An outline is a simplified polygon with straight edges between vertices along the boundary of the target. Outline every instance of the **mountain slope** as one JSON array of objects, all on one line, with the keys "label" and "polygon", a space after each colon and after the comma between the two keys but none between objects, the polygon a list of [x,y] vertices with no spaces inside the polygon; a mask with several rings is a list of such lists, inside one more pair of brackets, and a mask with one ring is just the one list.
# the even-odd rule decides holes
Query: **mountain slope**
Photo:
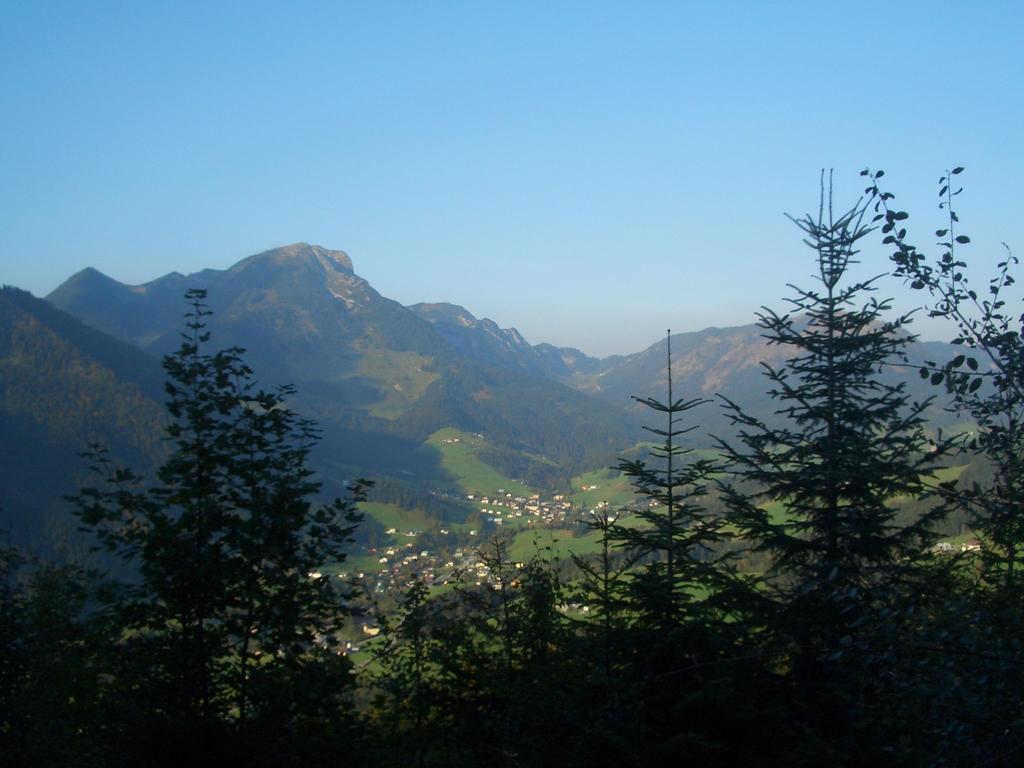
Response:
[{"label": "mountain slope", "polygon": [[[665,340],[659,341],[639,353],[602,359],[588,357],[577,350],[543,344],[530,346],[515,329],[501,329],[489,319],[480,320],[456,304],[416,304],[409,308],[431,324],[462,353],[498,367],[557,380],[630,412],[640,419],[650,419],[650,415],[631,396],[665,398],[667,389]],[[709,328],[695,332],[679,333],[672,336],[674,391],[686,398],[715,399],[719,393],[739,403],[761,418],[771,418],[775,407],[767,394],[762,362],[777,367],[784,364],[788,350],[767,344],[756,324],[729,328]],[[916,371],[892,367],[882,374],[888,383],[904,382],[913,399],[921,399],[942,394],[916,376]],[[728,433],[728,421],[717,406],[708,404],[692,413],[693,422],[704,432]],[[955,354],[949,345],[932,342],[911,345],[911,360],[946,359]],[[936,426],[948,425],[953,419],[941,409],[942,396],[929,413]]]},{"label": "mountain slope", "polygon": [[[445,426],[487,435],[492,459],[506,468],[552,478],[547,462],[558,465],[565,474],[610,464],[640,436],[638,424],[651,418],[630,396],[665,397],[665,340],[635,354],[598,360],[573,349],[529,344],[515,329],[503,329],[455,304],[418,304],[407,308],[382,296],[355,273],[346,253],[300,243],[250,256],[226,270],[205,270],[186,277],[175,272],[141,286],[127,286],[89,269],[76,274],[48,298],[85,321],[159,355],[176,347],[185,306],[181,296],[190,287],[207,288],[213,315],[209,320],[215,346],[240,345],[264,386],[291,382],[299,388],[295,406],[319,421],[325,437],[314,456],[333,493],[357,472],[418,479],[436,485],[445,479],[436,457],[422,446],[427,437]],[[761,364],[781,365],[788,352],[768,345],[755,325],[673,335],[674,392],[687,398],[725,395],[761,418],[771,418],[776,407],[767,394]],[[729,424],[717,405],[705,405],[692,414],[701,431],[727,435]],[[921,399],[937,393],[910,370],[887,369],[884,375],[890,382],[905,381],[912,396]],[[943,359],[946,347],[917,345],[920,358]],[[935,424],[949,424],[951,418],[934,407]]]},{"label": "mountain slope", "polygon": [[7,287],[0,290],[0,464],[3,480],[0,484],[0,525],[18,542],[37,540],[48,528],[70,525],[70,506],[62,499],[87,477],[87,465],[79,455],[92,441],[106,445],[115,459],[145,471],[152,469],[162,454],[162,373],[158,362],[135,348],[101,333],[23,291]]},{"label": "mountain slope", "polygon": [[[773,419],[777,405],[768,395],[768,383],[763,373],[763,363],[779,369],[793,350],[767,344],[758,325],[710,329],[672,335],[672,371],[674,395],[685,399],[703,398],[713,402],[719,394],[741,405],[751,414],[763,419]],[[596,373],[575,375],[566,382],[611,403],[623,404],[643,419],[650,418],[645,408],[631,399],[632,395],[664,399],[667,391],[667,342],[663,339],[639,353],[612,360]],[[881,381],[892,385],[903,383],[911,399],[922,401],[933,396],[936,400],[927,413],[934,427],[953,424],[956,418],[943,410],[945,399],[941,390],[920,379],[916,368],[892,365],[880,372]],[[729,423],[717,404],[707,404],[692,412],[692,423],[701,426],[699,432],[730,433]],[[926,359],[945,360],[956,354],[952,345],[936,342],[909,344],[907,351],[911,363],[919,363]]]},{"label": "mountain slope", "polygon": [[141,286],[125,286],[88,269],[75,275],[47,298],[85,321],[151,351],[163,354],[178,345],[184,292],[189,287],[206,288],[213,313],[209,320],[215,346],[237,345],[247,348],[246,357],[264,385],[293,383],[300,389],[296,404],[321,423],[325,438],[318,452],[333,477],[348,477],[357,470],[430,477],[438,472],[419,446],[428,435],[445,426],[487,433],[490,443],[505,451],[524,451],[556,461],[570,474],[589,464],[609,462],[637,437],[632,419],[621,411],[553,380],[502,369],[460,352],[430,321],[380,294],[354,272],[347,254],[301,243],[251,256],[226,270],[206,270],[186,277],[173,273]]},{"label": "mountain slope", "polygon": [[434,326],[435,330],[459,352],[474,359],[502,368],[554,379],[561,380],[578,373],[583,374],[596,372],[606,365],[606,361],[592,358],[574,348],[558,348],[548,344],[531,346],[515,328],[502,329],[490,319],[478,319],[462,306],[448,303],[421,303],[409,306],[411,311]]}]

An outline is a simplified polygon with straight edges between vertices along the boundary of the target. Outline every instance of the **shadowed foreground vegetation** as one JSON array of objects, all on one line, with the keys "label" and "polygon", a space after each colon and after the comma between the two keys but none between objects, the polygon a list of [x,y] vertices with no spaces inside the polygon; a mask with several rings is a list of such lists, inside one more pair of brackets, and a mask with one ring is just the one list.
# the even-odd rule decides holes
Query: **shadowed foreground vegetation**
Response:
[{"label": "shadowed foreground vegetation", "polygon": [[[317,429],[284,406],[290,390],[260,391],[238,348],[209,354],[204,291],[190,292],[191,309],[178,352],[166,356],[169,456],[151,483],[112,462],[101,446],[90,449],[97,480],[70,499],[81,524],[124,575],[118,579],[75,562],[42,562],[13,549],[0,550],[0,752],[6,765],[115,766],[226,764],[258,766],[640,766],[688,764],[708,766],[1013,766],[1024,762],[1024,588],[1021,584],[1024,404],[1020,318],[1008,313],[1003,295],[1017,261],[1009,255],[981,296],[968,283],[953,203],[956,168],[940,182],[946,225],[935,260],[909,244],[903,213],[871,172],[865,200],[838,214],[825,188],[818,214],[794,220],[814,252],[817,283],[793,290],[787,309],[758,315],[764,336],[788,351],[786,365],[763,371],[779,417],[769,421],[723,400],[738,437],[717,439],[717,451],[690,451],[686,439],[709,404],[673,392],[669,346],[667,399],[637,398],[650,413],[654,446],[646,457],[623,459],[618,467],[642,502],[627,519],[612,505],[595,510],[586,535],[568,557],[530,556],[546,539],[496,539],[480,548],[480,566],[439,588],[412,576],[400,604],[373,625],[360,655],[347,654],[346,628],[370,609],[370,598],[338,574],[360,523],[367,482],[354,483],[347,498],[315,504],[321,486],[306,466]],[[876,281],[848,282],[848,267],[875,225],[892,252],[896,274],[924,293],[930,314],[950,320],[965,354],[919,368],[978,429],[954,440],[926,432],[926,403],[912,402],[901,385],[882,383],[880,369],[906,363],[909,319],[875,296]],[[965,452],[984,458],[985,478],[966,486],[947,460]],[[978,540],[938,547],[938,530],[952,519],[969,524]],[[442,456],[467,476],[489,470],[460,444]],[[397,524],[401,509],[382,502],[367,509],[377,528]]]}]

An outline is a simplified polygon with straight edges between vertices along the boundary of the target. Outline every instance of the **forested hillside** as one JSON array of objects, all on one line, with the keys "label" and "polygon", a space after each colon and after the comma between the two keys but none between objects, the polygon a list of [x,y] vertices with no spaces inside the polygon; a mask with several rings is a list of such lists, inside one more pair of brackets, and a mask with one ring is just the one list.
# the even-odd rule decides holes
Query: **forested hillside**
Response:
[{"label": "forested hillside", "polygon": [[164,454],[161,431],[166,419],[162,406],[163,377],[157,359],[90,328],[46,302],[8,286],[0,290],[0,459],[4,480],[0,493],[0,527],[21,544],[43,544],[54,537],[65,538],[73,522],[63,495],[71,493],[86,479],[86,464],[78,457],[91,442],[102,442],[118,460],[132,464],[147,473]]},{"label": "forested hillside", "polygon": [[[716,450],[692,450],[686,438],[703,403],[679,387],[672,338],[664,343],[665,391],[640,398],[654,441],[618,461],[619,478],[597,471],[577,479],[580,510],[562,493],[547,499],[478,459],[487,438],[448,427],[425,440],[438,464],[466,484],[454,507],[438,492],[432,507],[445,527],[423,532],[397,505],[409,488],[387,480],[378,499],[366,500],[371,484],[355,479],[344,496],[323,503],[323,486],[310,469],[317,426],[290,406],[293,388],[263,388],[242,352],[215,345],[206,291],[192,288],[178,347],[164,357],[167,401],[162,433],[169,448],[156,474],[146,477],[95,447],[89,455],[98,472],[69,499],[80,525],[133,577],[123,582],[70,560],[32,561],[15,548],[2,549],[0,748],[12,765],[178,765],[212,761],[267,765],[571,766],[732,765],[773,766],[1014,766],[1024,748],[1021,586],[1024,406],[1020,317],[1005,310],[1015,259],[1000,263],[986,303],[976,302],[957,267],[967,236],[941,242],[936,257],[918,251],[898,223],[908,219],[869,172],[867,199],[837,214],[824,187],[819,213],[794,220],[812,249],[816,280],[786,297],[800,314],[765,308],[757,329],[788,354],[759,379],[781,421],[767,421],[739,400],[723,399],[735,433],[716,438]],[[883,372],[911,349],[910,313],[865,297],[883,279],[853,280],[847,268],[859,245],[873,235],[874,216],[898,274],[928,293],[931,312],[950,321],[964,351],[947,360],[924,361],[915,370],[974,422],[971,435],[939,434],[928,426],[928,406]],[[22,308],[36,301],[17,293],[6,302],[5,371],[36,358],[57,383],[84,366],[88,385],[73,397],[128,395],[122,384]],[[468,377],[454,389],[465,418],[480,419],[492,379]],[[50,392],[43,381],[8,388],[19,403]],[[72,325],[84,347],[100,341]],[[512,401],[530,419],[531,402]],[[628,478],[632,498],[613,484]]]}]

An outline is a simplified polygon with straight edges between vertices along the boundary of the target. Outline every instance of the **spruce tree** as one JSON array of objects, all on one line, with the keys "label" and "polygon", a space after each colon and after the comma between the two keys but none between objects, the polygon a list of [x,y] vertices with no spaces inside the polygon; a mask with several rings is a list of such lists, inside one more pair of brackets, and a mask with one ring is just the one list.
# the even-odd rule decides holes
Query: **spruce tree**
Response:
[{"label": "spruce tree", "polygon": [[693,450],[680,443],[696,426],[682,426],[683,417],[706,401],[699,399],[675,398],[672,383],[671,336],[669,332],[666,342],[668,397],[665,404],[651,397],[633,399],[665,417],[665,428],[644,427],[662,441],[652,447],[648,459],[621,460],[617,468],[628,477],[642,504],[636,514],[644,524],[636,526],[618,525],[612,528],[612,539],[630,551],[632,560],[647,560],[632,579],[633,607],[646,624],[662,632],[669,632],[685,623],[708,621],[728,580],[720,558],[714,550],[727,538],[722,518],[712,514],[701,504],[717,466],[714,461],[704,458],[692,459]]},{"label": "spruce tree", "polygon": [[575,594],[587,611],[587,617],[583,624],[582,633],[589,643],[588,656],[607,685],[613,686],[612,676],[613,668],[620,664],[623,636],[626,629],[626,612],[630,606],[626,589],[627,577],[639,557],[625,555],[615,539],[618,523],[623,513],[603,508],[592,510],[592,517],[584,521],[585,525],[600,536],[600,550],[592,555],[571,554],[571,561],[579,572]]},{"label": "spruce tree", "polygon": [[[744,691],[751,679],[745,665],[731,663],[742,647],[742,627],[737,621],[749,595],[746,581],[737,574],[727,551],[731,533],[722,514],[706,507],[706,499],[719,466],[717,460],[697,456],[685,443],[686,435],[697,428],[688,419],[704,400],[677,397],[672,380],[671,334],[666,341],[667,400],[633,397],[664,419],[663,427],[646,427],[658,440],[645,459],[621,460],[618,469],[629,478],[640,504],[628,526],[624,517],[611,529],[611,539],[624,551],[629,570],[625,576],[624,605],[621,610],[612,591],[604,611],[619,609],[629,620],[615,652],[610,678],[626,692],[636,732],[627,738],[638,764],[674,764],[682,755],[708,763],[730,752],[729,743],[751,704]],[[605,749],[621,748],[620,740],[603,735]]]},{"label": "spruce tree", "polygon": [[[926,480],[949,445],[931,440],[924,430],[927,402],[912,402],[903,383],[885,384],[879,375],[882,365],[903,361],[913,338],[906,330],[910,316],[890,317],[890,302],[872,297],[877,279],[846,281],[860,240],[872,230],[864,225],[865,207],[862,203],[837,216],[823,184],[819,215],[793,219],[815,254],[819,287],[808,289],[794,287],[788,313],[765,309],[757,318],[769,345],[781,345],[792,354],[780,369],[763,363],[772,398],[779,404],[775,424],[746,414],[742,406],[723,397],[724,406],[739,434],[738,441],[718,440],[734,475],[761,490],[750,496],[725,485],[733,523],[755,549],[771,555],[775,590],[800,627],[800,640],[833,649],[851,632],[861,606],[878,591],[914,575],[934,537],[933,525],[946,512],[940,504],[911,522],[898,525],[891,501],[900,496],[918,498],[929,495]],[[786,508],[782,520],[772,515],[764,502],[779,502]]]},{"label": "spruce tree", "polygon": [[885,659],[895,637],[893,616],[920,606],[928,592],[934,526],[947,512],[942,503],[934,503],[915,520],[898,520],[892,502],[901,497],[930,499],[933,474],[949,443],[928,439],[924,415],[930,401],[913,403],[902,382],[893,385],[880,379],[881,366],[903,362],[913,338],[906,330],[910,316],[890,314],[890,302],[873,297],[877,277],[851,281],[849,274],[861,241],[869,232],[863,202],[838,215],[823,181],[819,213],[794,220],[815,256],[818,285],[810,289],[791,286],[790,311],[781,313],[766,308],[757,318],[769,344],[783,346],[790,355],[781,367],[762,364],[778,408],[772,421],[749,415],[738,403],[722,399],[739,437],[718,442],[732,473],[753,494],[722,483],[731,522],[753,550],[767,555],[770,563],[765,582],[766,613],[751,618],[773,630],[778,643],[763,647],[773,668],[785,670],[791,721],[798,728],[792,764],[840,764],[856,755],[887,755],[900,724],[878,721],[878,702],[884,699]]}]

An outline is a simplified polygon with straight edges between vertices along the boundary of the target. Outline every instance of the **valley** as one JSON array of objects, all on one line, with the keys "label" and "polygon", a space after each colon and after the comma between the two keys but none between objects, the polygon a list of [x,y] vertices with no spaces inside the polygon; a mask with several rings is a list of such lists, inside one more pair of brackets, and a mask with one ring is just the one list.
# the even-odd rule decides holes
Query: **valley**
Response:
[{"label": "valley", "polygon": [[[254,369],[256,383],[224,407],[249,412],[264,390],[279,393],[266,402],[316,427],[309,435],[310,494],[327,503],[362,478],[372,481],[342,548],[291,571],[308,596],[329,595],[345,620],[309,646],[329,650],[351,678],[379,684],[381,674],[402,674],[402,644],[428,642],[443,659],[449,631],[472,669],[476,659],[498,658],[515,626],[525,627],[519,642],[530,648],[550,625],[585,636],[613,632],[607,600],[645,600],[646,585],[670,582],[674,611],[715,611],[727,628],[735,625],[728,605],[718,608],[718,577],[739,585],[753,605],[768,597],[771,561],[743,544],[752,524],[799,541],[810,515],[805,500],[784,494],[765,501],[756,482],[738,481],[747,517],[727,518],[729,490],[715,481],[736,479],[725,465],[738,431],[723,404],[741,400],[751,420],[788,425],[766,390],[763,371],[788,361],[751,326],[674,334],[670,369],[665,339],[631,355],[595,360],[574,349],[529,344],[521,335],[451,304],[401,306],[381,296],[355,274],[345,253],[299,244],[249,257],[228,270],[166,276],[141,286],[126,286],[88,269],[69,280],[45,301],[8,287],[0,291],[1,455],[9,456],[7,484],[0,491],[3,526],[36,552],[84,555],[91,544],[77,533],[66,496],[97,481],[80,453],[85,446],[105,444],[111,452],[92,456],[133,470],[131,485],[151,484],[170,451],[160,383],[179,345],[183,286],[199,284],[210,302],[197,352],[204,365],[215,366],[223,348]],[[680,463],[712,461],[704,491],[675,509],[690,521],[664,530],[665,500],[637,494],[619,462],[646,459],[665,426],[663,407],[648,408],[636,395],[659,397],[671,373],[675,395],[700,402],[671,422],[684,452]],[[958,463],[954,455],[925,477],[907,475],[875,512],[907,527],[930,513],[935,501],[918,483],[965,485],[986,472],[983,465]],[[927,456],[945,434],[970,432],[974,425],[945,410],[912,364],[888,367],[879,376],[896,393],[924,402],[929,428],[921,432],[916,457]],[[958,509],[928,532],[931,559],[952,563],[979,550],[966,510]],[[608,515],[615,519],[614,544],[604,560],[606,535],[595,525]],[[945,345],[922,344],[916,354],[942,358],[951,352]],[[237,514],[241,532],[257,518],[244,505]],[[431,628],[422,636],[406,623],[421,620],[426,609]],[[673,573],[670,549],[687,571]],[[620,586],[602,586],[602,572]],[[233,442],[243,457],[250,443]]]},{"label": "valley", "polygon": [[[87,430],[65,435],[59,449],[42,433],[53,403],[75,395],[38,389],[37,401],[16,398],[14,375],[7,375],[2,416],[15,426],[7,431],[6,451],[26,442],[47,456],[58,450],[80,452],[91,439],[112,446],[116,458],[147,474],[160,456],[161,394],[159,357],[177,346],[186,287],[207,289],[212,348],[240,345],[262,386],[296,385],[289,405],[318,423],[322,436],[311,457],[326,496],[341,495],[353,477],[368,477],[379,483],[359,540],[364,574],[384,571],[371,550],[396,546],[385,531],[418,531],[415,538],[446,539],[445,552],[478,543],[498,531],[514,539],[517,553],[529,552],[527,528],[549,527],[565,550],[589,546],[579,519],[601,502],[617,507],[633,502],[627,479],[610,469],[625,454],[644,450],[643,416],[631,394],[656,395],[665,388],[665,340],[635,354],[597,359],[575,349],[530,344],[514,329],[503,329],[455,304],[418,304],[406,308],[382,296],[357,274],[346,253],[300,243],[250,256],[227,270],[206,270],[187,276],[175,272],[140,286],[125,285],[90,268],[73,275],[44,301],[8,289],[4,296],[11,307],[62,340],[48,380],[80,387],[83,358],[123,388],[103,395],[109,407],[132,410],[129,432],[90,406],[96,417]],[[693,412],[695,431],[687,438],[700,455],[710,455],[711,434],[730,434],[729,422],[714,400],[716,393],[745,403],[753,413],[770,419],[773,405],[765,396],[760,364],[781,362],[779,350],[766,346],[756,327],[745,327],[673,334],[673,377],[677,390],[710,401]],[[68,478],[57,483],[30,472],[1,499],[4,526],[33,538],[48,529],[68,530],[72,524],[59,498],[87,476],[85,464],[68,455],[58,462]],[[25,357],[14,345],[29,344],[14,315],[4,315],[8,371],[26,371]],[[926,383],[895,368],[885,374],[921,398],[935,394]],[[937,406],[931,412],[935,427],[950,426],[952,418]],[[519,509],[479,503],[496,497],[516,499]],[[943,356],[943,345],[926,344],[920,355]]]}]

